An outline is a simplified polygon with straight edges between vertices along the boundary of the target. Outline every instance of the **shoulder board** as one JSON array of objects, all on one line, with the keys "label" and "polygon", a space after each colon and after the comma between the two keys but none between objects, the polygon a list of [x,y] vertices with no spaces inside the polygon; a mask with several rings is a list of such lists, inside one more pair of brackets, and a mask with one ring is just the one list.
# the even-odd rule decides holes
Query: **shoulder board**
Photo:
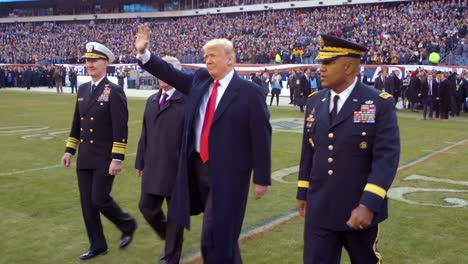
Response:
[{"label": "shoulder board", "polygon": [[386,92],[383,92],[379,94],[379,98],[380,97],[386,100],[387,99],[394,97],[390,94]]},{"label": "shoulder board", "polygon": [[319,92],[317,91],[315,91],[311,93],[308,95],[308,99],[309,98],[313,96]]}]

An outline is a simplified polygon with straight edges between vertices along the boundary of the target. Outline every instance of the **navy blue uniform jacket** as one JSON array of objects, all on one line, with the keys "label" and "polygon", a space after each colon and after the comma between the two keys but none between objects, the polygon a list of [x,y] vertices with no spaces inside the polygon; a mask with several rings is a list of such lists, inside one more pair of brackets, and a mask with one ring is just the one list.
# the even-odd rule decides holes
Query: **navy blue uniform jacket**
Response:
[{"label": "navy blue uniform jacket", "polygon": [[128,113],[126,97],[122,88],[115,84],[104,78],[91,95],[91,82],[80,85],[77,95],[77,99],[70,134],[66,144],[66,149],[65,151],[74,155],[79,144],[77,164],[77,169],[104,169],[109,167],[111,159],[115,159],[124,160],[128,133]]},{"label": "navy blue uniform jacket", "polygon": [[184,119],[184,95],[176,90],[166,103],[159,110],[159,103],[161,95],[161,90],[148,98],[144,114],[141,136],[139,141],[135,164],[136,169],[143,170],[142,181],[142,192],[163,196],[171,196],[176,177],[181,145]]},{"label": "navy blue uniform jacket", "polygon": [[[395,177],[399,161],[400,149],[399,131],[396,113],[394,109],[394,99],[387,93],[383,93],[362,83],[357,82],[351,94],[335,118],[333,124],[329,124],[329,110],[330,92],[328,88],[311,95],[307,104],[306,117],[304,129],[300,166],[297,199],[302,200],[307,200],[306,215],[306,223],[316,227],[337,231],[345,231],[349,229],[346,223],[350,216],[353,209],[362,203],[374,212],[372,227],[387,218],[387,200],[386,193]],[[375,108],[375,123],[370,122],[364,123],[353,115],[368,107]]]},{"label": "navy blue uniform jacket", "polygon": [[[235,73],[217,107],[212,123],[209,139],[209,181],[213,204],[213,244],[227,246],[214,253],[220,256],[226,256],[237,244],[237,240],[240,233],[248,196],[251,174],[253,169],[253,183],[263,185],[271,185],[271,126],[269,122],[269,114],[265,102],[263,89],[254,83],[242,79]],[[214,81],[205,68],[198,69],[192,75],[175,69],[169,64],[152,54],[150,60],[141,67],[153,75],[174,87],[178,87],[181,92],[187,95],[186,110],[183,139],[178,174],[168,215],[176,222],[188,228],[190,227],[190,215],[200,213],[203,208],[197,208],[194,198],[190,199],[190,191],[189,187],[192,176],[189,170],[189,159],[194,150],[194,127],[202,98]]]}]

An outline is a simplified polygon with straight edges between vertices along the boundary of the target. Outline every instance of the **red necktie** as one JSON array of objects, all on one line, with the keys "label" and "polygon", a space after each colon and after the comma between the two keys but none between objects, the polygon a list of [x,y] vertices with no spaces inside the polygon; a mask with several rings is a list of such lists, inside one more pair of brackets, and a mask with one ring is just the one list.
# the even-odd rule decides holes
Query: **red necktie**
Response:
[{"label": "red necktie", "polygon": [[200,155],[201,159],[205,164],[209,159],[209,138],[210,130],[212,122],[215,112],[216,106],[217,90],[220,85],[219,81],[216,80],[214,84],[213,89],[208,101],[205,113],[204,120],[201,133],[200,146]]}]

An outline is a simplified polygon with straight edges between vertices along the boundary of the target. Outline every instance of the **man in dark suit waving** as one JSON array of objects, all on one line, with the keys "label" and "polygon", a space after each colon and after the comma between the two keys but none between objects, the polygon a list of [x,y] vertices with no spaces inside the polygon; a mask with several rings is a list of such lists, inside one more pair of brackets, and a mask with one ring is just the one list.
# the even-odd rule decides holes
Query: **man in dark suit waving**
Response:
[{"label": "man in dark suit waving", "polygon": [[62,159],[63,166],[67,168],[71,165],[71,158],[75,153],[78,147],[77,173],[82,211],[90,244],[89,250],[79,257],[83,261],[107,253],[107,246],[100,218],[100,212],[117,226],[122,233],[119,247],[123,249],[131,243],[137,226],[133,217],[123,211],[110,195],[112,188],[114,177],[120,173],[127,142],[128,129],[127,125],[128,117],[127,103],[125,93],[121,87],[109,81],[106,77],[107,65],[115,59],[114,55],[108,48],[98,42],[91,42],[86,45],[86,52],[83,57],[86,61],[86,69],[91,77],[91,81],[80,86],[78,91],[71,131],[67,141],[65,153]]},{"label": "man in dark suit waving", "polygon": [[[169,210],[169,217],[187,228],[190,226],[190,214],[197,214],[204,210],[201,246],[204,264],[217,264],[242,263],[238,242],[242,226],[247,201],[252,169],[255,194],[256,199],[262,197],[271,183],[270,173],[271,169],[271,129],[267,107],[264,100],[264,93],[261,87],[238,76],[234,69],[235,57],[233,43],[226,39],[213,39],[203,46],[206,66],[190,74],[179,71],[147,50],[150,37],[150,29],[145,25],[140,25],[135,43],[141,67],[160,79],[187,95],[183,140],[176,184]],[[192,188],[196,184],[198,189]]]},{"label": "man in dark suit waving", "polygon": [[379,91],[359,82],[356,76],[358,72],[360,59],[366,50],[363,46],[333,36],[321,35],[319,39],[320,51],[316,59],[320,61],[321,85],[326,88],[310,96],[307,102],[297,196],[299,213],[305,217],[303,263],[308,264],[324,263],[333,264],[340,263],[342,247],[347,250],[352,263],[380,263],[381,255],[376,248],[379,231],[378,224],[387,218],[387,191],[392,183],[398,166],[400,150],[399,132],[393,97],[387,93]]}]

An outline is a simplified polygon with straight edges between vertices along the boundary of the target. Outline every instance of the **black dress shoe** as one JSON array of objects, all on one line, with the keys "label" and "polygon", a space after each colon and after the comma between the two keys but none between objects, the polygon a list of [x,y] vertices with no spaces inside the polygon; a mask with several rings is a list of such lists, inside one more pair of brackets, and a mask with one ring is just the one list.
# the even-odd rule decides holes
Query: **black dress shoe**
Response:
[{"label": "black dress shoe", "polygon": [[107,249],[99,250],[95,250],[91,249],[80,256],[80,260],[87,260],[95,257],[100,255],[104,255],[107,254]]},{"label": "black dress shoe", "polygon": [[133,236],[137,227],[136,221],[134,221],[134,225],[132,229],[127,233],[123,233],[121,239],[119,243],[119,248],[122,249],[126,248],[127,246],[131,244],[133,240]]}]

